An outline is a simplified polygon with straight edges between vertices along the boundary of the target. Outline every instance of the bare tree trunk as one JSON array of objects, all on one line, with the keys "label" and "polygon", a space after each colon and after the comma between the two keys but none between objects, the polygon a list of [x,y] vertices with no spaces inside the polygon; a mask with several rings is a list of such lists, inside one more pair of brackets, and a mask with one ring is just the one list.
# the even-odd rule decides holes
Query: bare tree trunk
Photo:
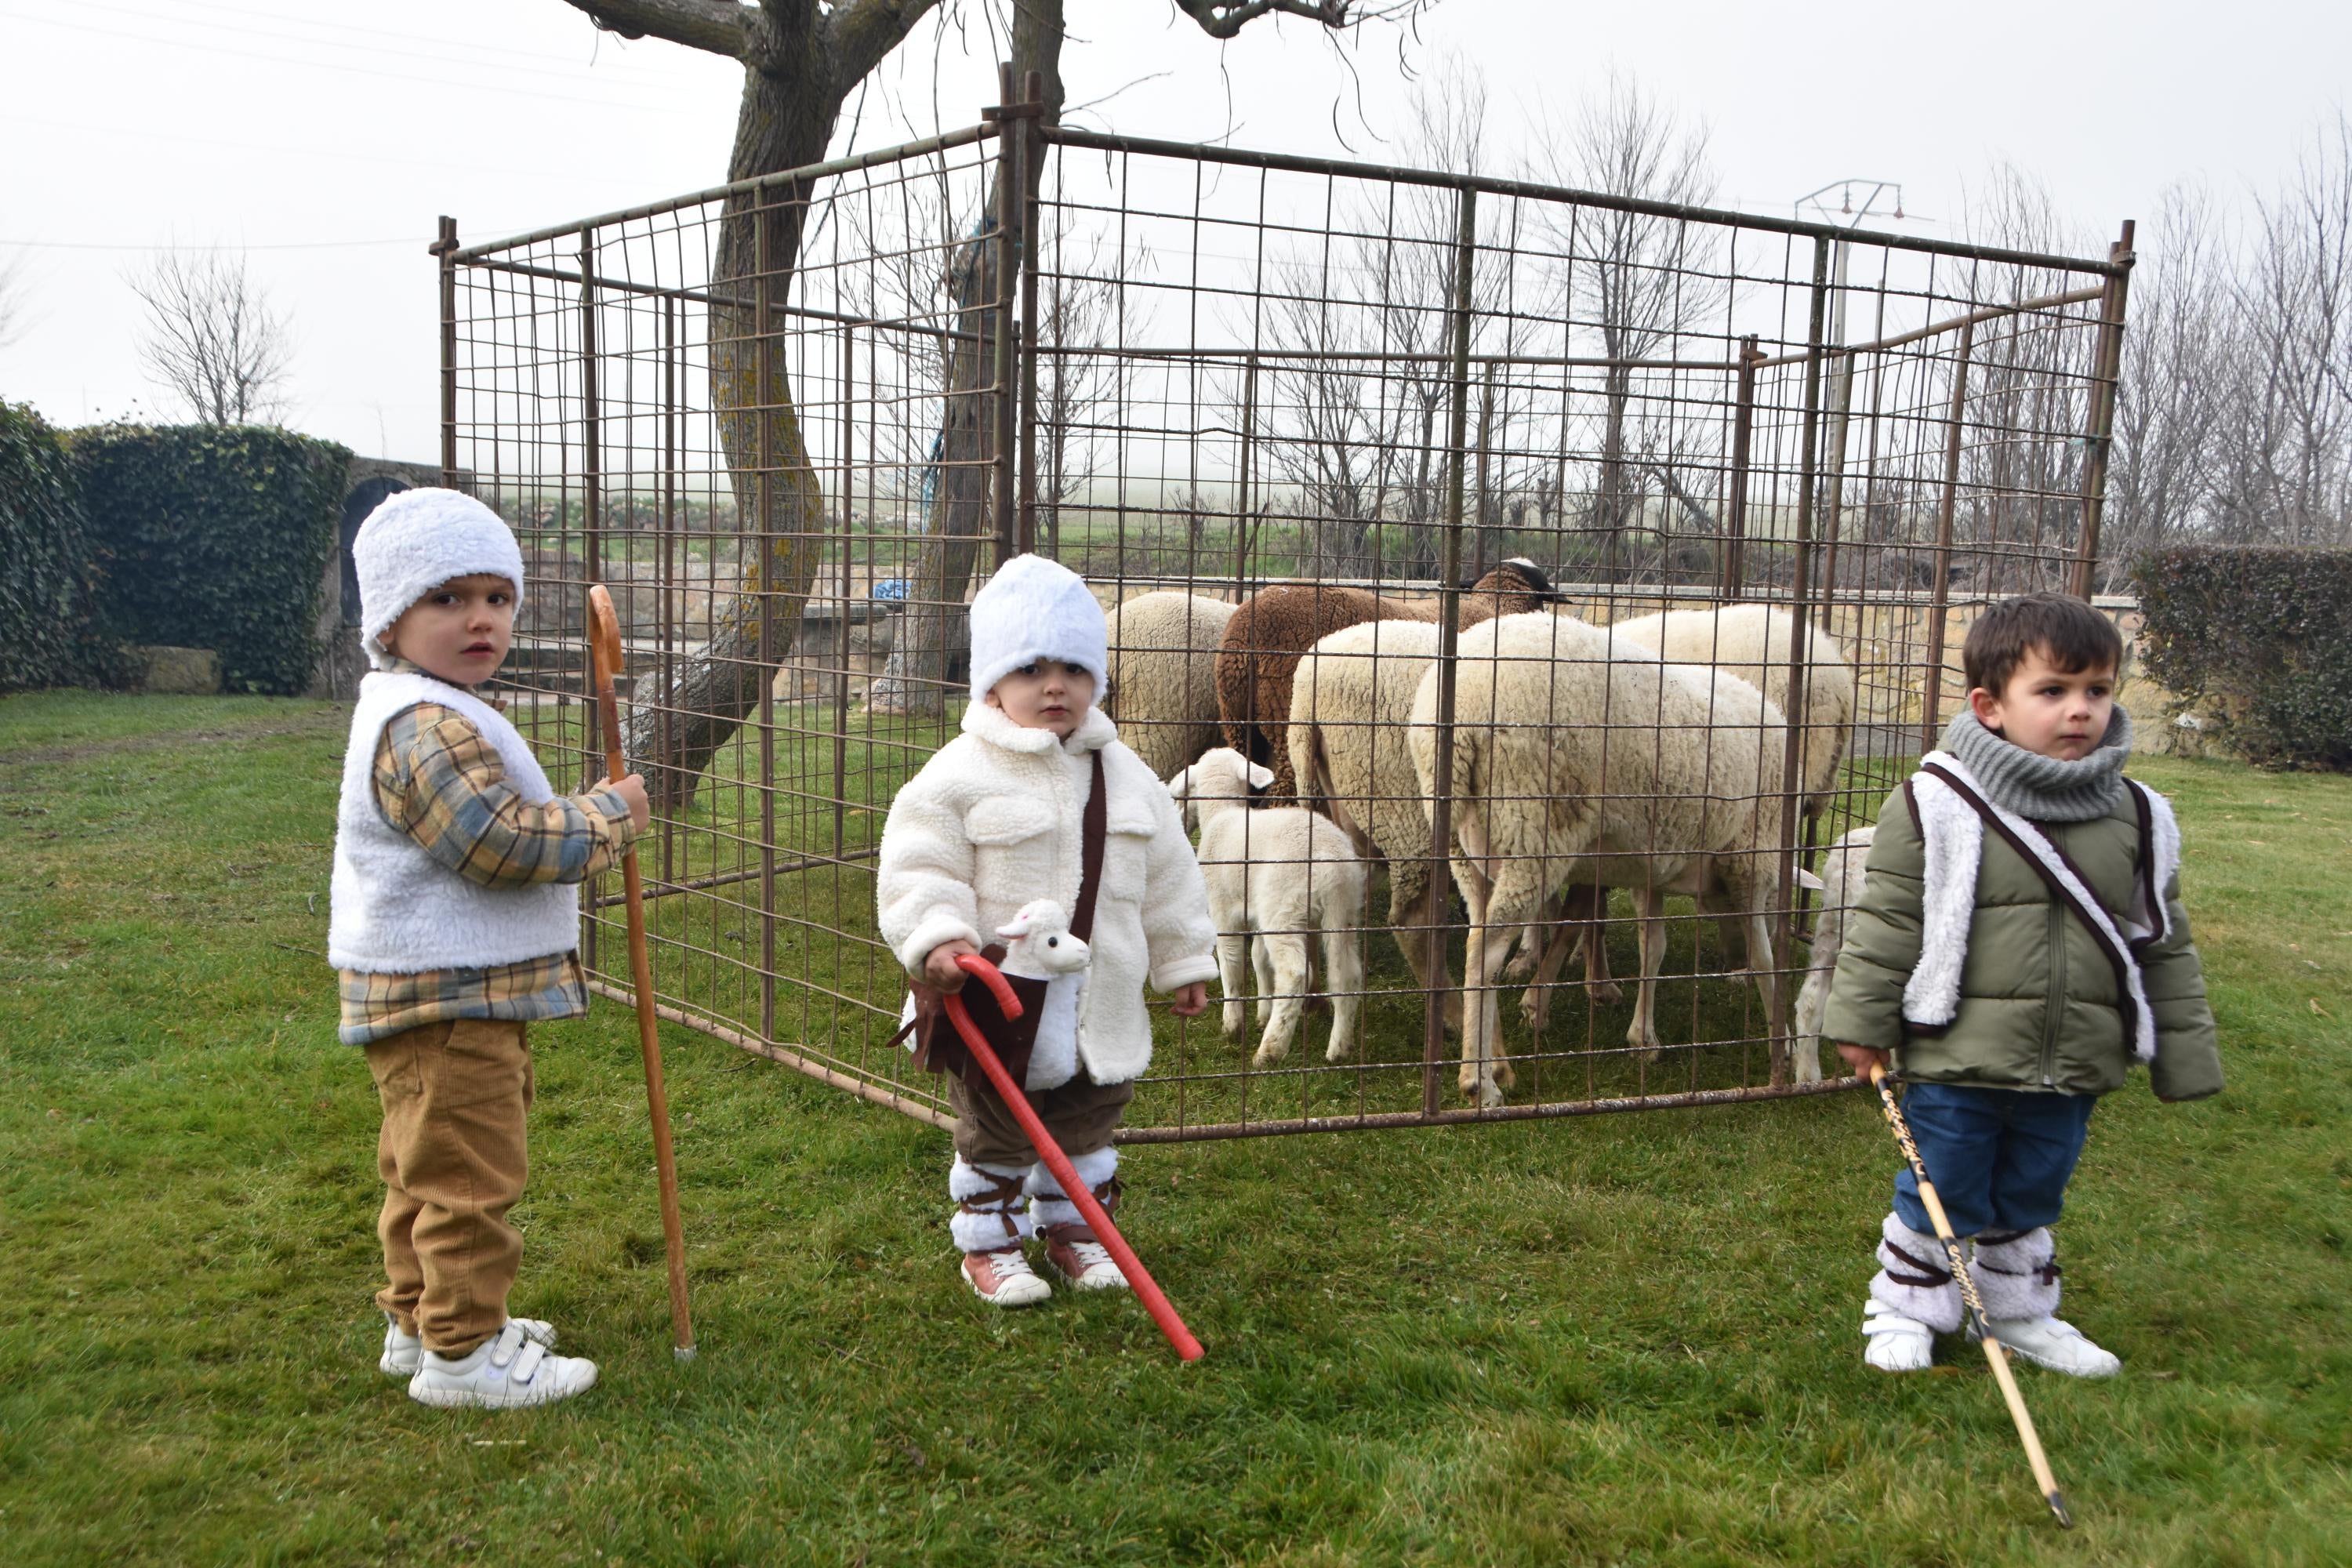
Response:
[{"label": "bare tree trunk", "polygon": [[[957,284],[958,328],[972,336],[953,342],[934,470],[937,479],[928,538],[916,562],[905,611],[884,670],[868,689],[867,710],[933,717],[944,712],[950,660],[969,637],[964,599],[979,559],[990,513],[989,480],[998,394],[987,390],[1013,378],[998,375],[995,360],[996,309],[1010,281],[1000,278],[998,228],[1000,160],[985,211],[992,216],[960,250],[951,275]],[[1031,69],[1041,74],[1044,121],[1056,124],[1065,100],[1058,61],[1064,37],[1063,0],[1026,0],[1014,10],[1013,61],[1016,86]],[[1024,215],[1032,215],[1043,172],[1041,158],[1025,170]],[[1036,244],[1033,215],[1024,244]]]},{"label": "bare tree trunk", "polygon": [[[711,637],[701,653],[680,660],[669,688],[655,701],[633,703],[625,745],[632,755],[655,757],[666,719],[671,749],[649,776],[653,796],[667,808],[691,800],[710,759],[759,705],[762,687],[792,647],[823,548],[824,489],[807,454],[773,310],[787,300],[811,193],[803,189],[774,189],[729,199],[713,269],[709,389],[745,541],[737,595],[716,612]],[[748,68],[730,178],[822,162],[840,95],[829,90],[820,52],[800,47],[783,54],[791,72]]]}]

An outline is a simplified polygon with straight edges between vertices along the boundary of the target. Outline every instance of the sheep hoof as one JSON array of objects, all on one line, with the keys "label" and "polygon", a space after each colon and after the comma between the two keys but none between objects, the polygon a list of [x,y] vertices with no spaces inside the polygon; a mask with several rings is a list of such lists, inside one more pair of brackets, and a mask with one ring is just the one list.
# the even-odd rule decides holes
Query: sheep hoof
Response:
[{"label": "sheep hoof", "polygon": [[1496,1062],[1492,1077],[1495,1082],[1507,1089],[1516,1087],[1516,1071],[1510,1061],[1506,1059]]},{"label": "sheep hoof", "polygon": [[1501,1087],[1492,1081],[1480,1085],[1476,1095],[1480,1110],[1498,1109],[1506,1104],[1506,1097]]},{"label": "sheep hoof", "polygon": [[1351,1054],[1352,1048],[1351,1042],[1335,1037],[1327,1045],[1326,1062],[1336,1063],[1347,1060]]},{"label": "sheep hoof", "polygon": [[1543,1034],[1547,1019],[1547,1003],[1543,1000],[1531,994],[1522,997],[1520,1005],[1521,1016],[1532,1037],[1538,1037]]},{"label": "sheep hoof", "polygon": [[1244,1033],[1244,1020],[1243,1010],[1237,1003],[1223,1008],[1221,1018],[1221,1032],[1228,1041],[1239,1041]]},{"label": "sheep hoof", "polygon": [[1253,1056],[1252,1062],[1253,1067],[1260,1069],[1270,1068],[1284,1059],[1288,1054],[1287,1047],[1269,1044],[1261,1046]]},{"label": "sheep hoof", "polygon": [[1622,987],[1612,981],[1594,984],[1590,988],[1590,994],[1595,1002],[1603,1005],[1614,1005],[1622,1003],[1623,996]]},{"label": "sheep hoof", "polygon": [[1506,982],[1516,982],[1523,980],[1532,973],[1535,964],[1534,955],[1523,947],[1520,952],[1513,955],[1501,971],[1499,978]]}]

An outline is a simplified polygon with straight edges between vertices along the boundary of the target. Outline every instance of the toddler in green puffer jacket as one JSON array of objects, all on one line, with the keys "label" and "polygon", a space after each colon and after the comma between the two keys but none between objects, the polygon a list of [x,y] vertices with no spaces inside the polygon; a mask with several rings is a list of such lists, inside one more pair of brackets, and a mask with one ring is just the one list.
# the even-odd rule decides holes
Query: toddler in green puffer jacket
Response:
[{"label": "toddler in green puffer jacket", "polygon": [[[1958,1236],[1973,1238],[1972,1268],[1995,1331],[2011,1351],[2036,1363],[2084,1377],[2113,1374],[2120,1362],[2057,1316],[2060,1275],[2052,1235],[2096,1102],[2141,1062],[2165,1101],[2205,1098],[2222,1088],[2214,1023],[2179,889],[2179,833],[2167,801],[2123,775],[2133,731],[2113,694],[2123,647],[2113,625],[2084,601],[2040,593],[1995,604],[1972,626],[1962,652],[1970,703],[1882,812],[1830,989],[1822,1029],[1858,1073],[1889,1060],[1905,1085],[1905,1113]],[[1868,1364],[1895,1373],[1930,1365],[1933,1334],[1960,1328],[1961,1300],[1907,1166],[1897,1176],[1864,1323]]]}]

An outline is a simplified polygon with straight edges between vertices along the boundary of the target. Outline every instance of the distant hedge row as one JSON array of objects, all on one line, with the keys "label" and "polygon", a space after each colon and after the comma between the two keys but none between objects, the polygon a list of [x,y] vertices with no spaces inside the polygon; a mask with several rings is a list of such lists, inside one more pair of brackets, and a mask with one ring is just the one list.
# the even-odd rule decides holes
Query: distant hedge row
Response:
[{"label": "distant hedge row", "polygon": [[0,690],[68,684],[105,684],[121,673],[95,622],[96,564],[86,528],[79,474],[65,434],[51,427],[29,408],[0,402]]},{"label": "distant hedge row", "polygon": [[273,427],[194,426],[169,427],[103,426],[78,433],[71,443],[82,475],[84,500],[105,574],[99,608],[102,624],[128,642],[216,649],[226,689],[292,695],[304,689],[319,656],[315,627],[324,569],[333,552],[351,455],[345,447]]},{"label": "distant hedge row", "polygon": [[2200,710],[2219,743],[2260,765],[2352,770],[2352,552],[2339,549],[2182,546],[2158,551],[2141,562],[2135,574],[2144,618],[2142,655],[2147,670],[2158,682]]},{"label": "distant hedge row", "polygon": [[0,690],[61,685],[120,686],[132,675],[126,645],[160,644],[215,649],[229,690],[289,694],[304,689],[319,655],[314,630],[325,566],[334,548],[350,456],[345,447],[274,428],[256,426],[99,427],[68,433],[53,429],[29,409],[0,403]]}]

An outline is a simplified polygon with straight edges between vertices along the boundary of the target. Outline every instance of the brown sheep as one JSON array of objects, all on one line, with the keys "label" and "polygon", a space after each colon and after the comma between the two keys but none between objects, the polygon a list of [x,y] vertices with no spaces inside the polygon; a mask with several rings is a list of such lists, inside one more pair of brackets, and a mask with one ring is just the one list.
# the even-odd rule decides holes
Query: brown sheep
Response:
[{"label": "brown sheep", "polygon": [[[1224,744],[1275,772],[1275,783],[1259,802],[1265,805],[1293,802],[1297,785],[1286,738],[1295,673],[1305,652],[1326,635],[1374,619],[1436,620],[1436,608],[1410,605],[1371,590],[1312,584],[1283,584],[1263,589],[1238,607],[1226,626],[1217,658],[1216,688]],[[1501,615],[1532,612],[1563,599],[1541,568],[1523,557],[1506,560],[1461,593],[1456,630],[1464,630]]]}]

